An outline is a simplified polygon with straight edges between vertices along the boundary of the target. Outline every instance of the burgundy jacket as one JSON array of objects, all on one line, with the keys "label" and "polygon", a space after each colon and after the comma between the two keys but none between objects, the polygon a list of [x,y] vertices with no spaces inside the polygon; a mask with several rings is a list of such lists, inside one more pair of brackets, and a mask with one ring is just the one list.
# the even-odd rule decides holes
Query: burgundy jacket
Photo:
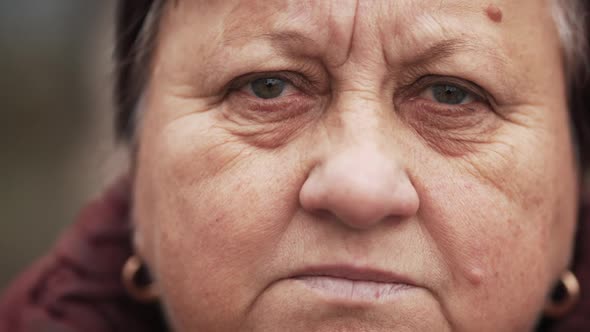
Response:
[{"label": "burgundy jacket", "polygon": [[0,332],[106,332],[165,331],[162,316],[156,305],[145,305],[137,303],[127,295],[121,281],[121,268],[132,252],[130,240],[130,226],[128,222],[129,203],[126,183],[120,182],[102,196],[84,208],[76,221],[61,237],[47,255],[41,258],[15,280],[0,296]]}]

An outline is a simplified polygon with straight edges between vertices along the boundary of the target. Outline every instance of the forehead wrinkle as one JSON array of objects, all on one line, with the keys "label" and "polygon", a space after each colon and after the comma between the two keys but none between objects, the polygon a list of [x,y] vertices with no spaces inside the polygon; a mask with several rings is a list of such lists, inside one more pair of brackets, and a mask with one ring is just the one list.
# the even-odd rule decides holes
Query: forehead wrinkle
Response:
[{"label": "forehead wrinkle", "polygon": [[397,66],[421,68],[444,61],[460,55],[469,55],[481,57],[486,57],[493,66],[499,68],[506,66],[510,63],[509,58],[497,37],[492,34],[465,33],[461,28],[464,23],[455,16],[442,16],[441,12],[438,18],[434,13],[423,13],[411,20],[401,19],[410,24],[404,24],[405,28],[400,30],[397,26],[401,22],[394,22],[394,32],[388,36],[385,29],[380,31],[385,45],[383,50],[386,63]]},{"label": "forehead wrinkle", "polygon": [[427,67],[430,63],[442,62],[459,54],[474,53],[487,57],[495,63],[499,65],[507,65],[507,60],[506,55],[501,52],[494,52],[492,48],[474,43],[473,40],[465,38],[450,38],[435,41],[435,42],[426,48],[421,49],[411,57],[400,59],[400,65],[406,67]]},{"label": "forehead wrinkle", "polygon": [[463,49],[469,44],[463,40],[454,38],[452,39],[446,39],[437,41],[431,46],[414,55],[410,58],[401,59],[400,64],[405,67],[411,67],[424,66],[429,63],[443,60],[452,56]]},{"label": "forehead wrinkle", "polygon": [[[405,50],[412,51],[420,46],[436,43],[443,40],[455,40],[456,46],[465,47],[472,49],[482,48],[479,44],[500,49],[502,46],[496,33],[500,31],[496,28],[487,30],[486,26],[494,26],[487,20],[482,20],[483,16],[481,10],[483,1],[437,1],[433,8],[424,7],[429,1],[410,1],[406,0],[390,4],[387,9],[396,14],[391,17],[381,17],[388,24],[380,25],[380,34],[385,45],[389,38],[389,44],[397,46],[397,50],[389,50],[401,53]],[[462,38],[466,41],[460,46],[457,42]],[[466,38],[478,34],[473,40]],[[466,29],[466,23],[471,27]]]},{"label": "forehead wrinkle", "polygon": [[323,16],[313,12],[318,10],[305,1],[275,1],[273,7],[265,6],[262,10],[257,10],[258,6],[251,5],[244,8],[241,3],[233,7],[230,13],[226,16],[226,20],[232,23],[225,25],[222,34],[222,46],[239,47],[251,42],[268,42],[271,46],[279,51],[286,51],[306,47],[319,48],[321,44],[319,38],[325,37],[326,31],[321,31],[319,26],[315,27],[318,23],[313,19]]}]

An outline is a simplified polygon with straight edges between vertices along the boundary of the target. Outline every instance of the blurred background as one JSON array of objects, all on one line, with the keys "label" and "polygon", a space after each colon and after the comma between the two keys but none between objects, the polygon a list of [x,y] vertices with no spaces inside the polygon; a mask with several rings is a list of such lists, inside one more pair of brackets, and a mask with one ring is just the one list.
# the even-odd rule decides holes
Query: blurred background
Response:
[{"label": "blurred background", "polygon": [[116,0],[89,1],[71,0],[0,0],[0,186],[0,290],[22,269],[49,248],[62,229],[72,222],[83,203],[97,194],[123,167],[114,145],[111,124],[112,119],[111,92],[113,73],[111,65],[112,49],[113,11]]}]

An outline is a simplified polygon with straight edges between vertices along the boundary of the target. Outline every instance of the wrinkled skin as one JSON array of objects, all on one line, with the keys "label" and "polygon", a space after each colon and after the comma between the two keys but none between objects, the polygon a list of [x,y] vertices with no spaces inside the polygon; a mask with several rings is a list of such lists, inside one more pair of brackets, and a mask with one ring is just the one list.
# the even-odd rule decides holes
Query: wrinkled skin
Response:
[{"label": "wrinkled skin", "polygon": [[[180,1],[166,6],[142,108],[136,159],[133,220],[136,226],[136,247],[153,274],[172,328],[179,331],[532,331],[543,310],[545,298],[570,261],[577,209],[577,173],[571,142],[559,40],[546,3],[536,0],[496,0],[503,17],[485,14],[490,2],[471,0]],[[403,277],[408,287],[386,298],[334,297],[321,294],[294,277],[302,268],[324,264],[385,271]],[[279,77],[286,85],[278,97],[260,99],[249,82],[261,77]],[[433,97],[436,84],[450,84],[468,92],[461,104],[450,104]]]}]

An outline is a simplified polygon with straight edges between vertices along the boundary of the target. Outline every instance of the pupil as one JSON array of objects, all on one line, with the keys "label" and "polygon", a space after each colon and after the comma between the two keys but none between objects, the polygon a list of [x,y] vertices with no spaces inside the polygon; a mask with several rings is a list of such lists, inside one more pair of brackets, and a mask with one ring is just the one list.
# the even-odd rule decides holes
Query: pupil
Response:
[{"label": "pupil", "polygon": [[282,93],[285,87],[285,83],[283,80],[276,78],[262,78],[254,80],[251,84],[251,87],[254,94],[258,97],[264,99],[268,99],[275,98],[279,97]]},{"label": "pupil", "polygon": [[435,85],[433,87],[434,97],[438,102],[446,104],[455,105],[459,104],[463,102],[467,96],[466,92],[457,87],[449,85]]}]

